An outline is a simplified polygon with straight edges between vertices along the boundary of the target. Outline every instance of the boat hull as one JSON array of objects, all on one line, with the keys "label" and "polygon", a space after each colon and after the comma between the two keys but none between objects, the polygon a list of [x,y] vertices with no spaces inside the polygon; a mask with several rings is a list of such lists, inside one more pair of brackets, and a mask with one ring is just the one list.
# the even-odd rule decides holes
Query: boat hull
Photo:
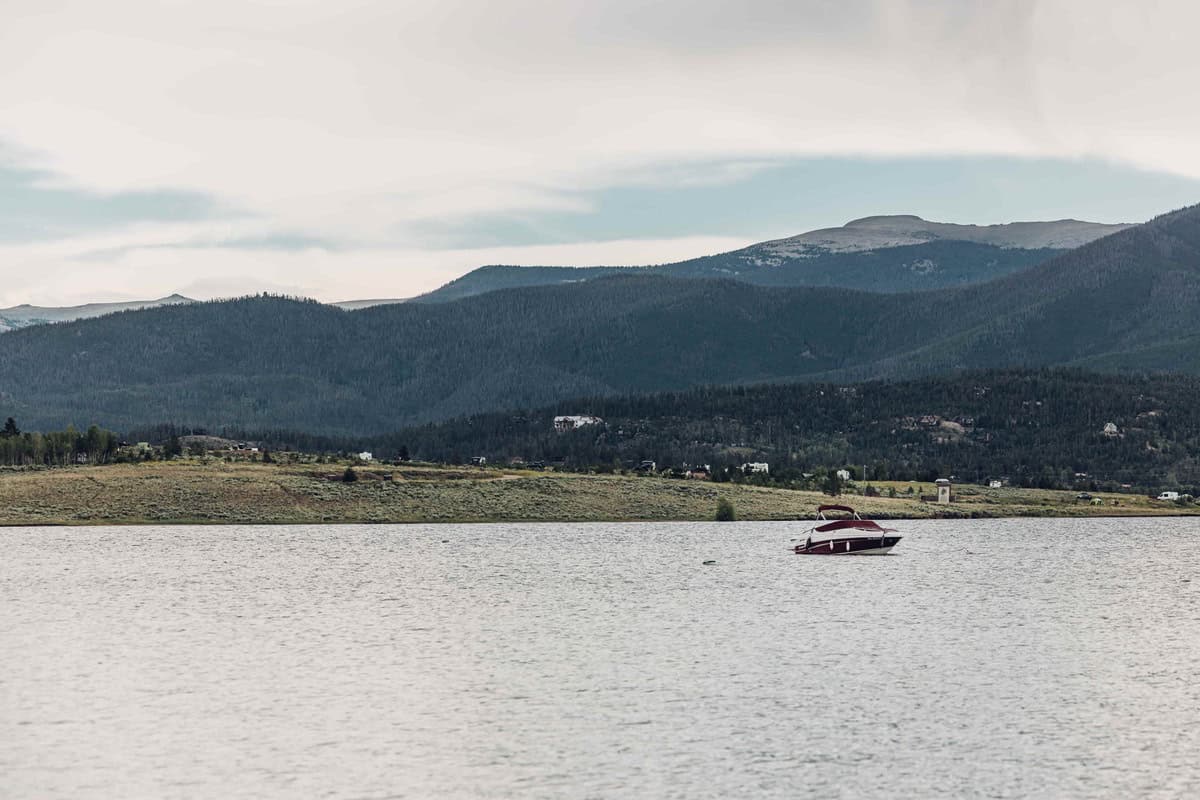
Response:
[{"label": "boat hull", "polygon": [[903,538],[899,536],[860,537],[842,537],[800,544],[795,546],[794,550],[796,554],[826,555],[886,555]]}]

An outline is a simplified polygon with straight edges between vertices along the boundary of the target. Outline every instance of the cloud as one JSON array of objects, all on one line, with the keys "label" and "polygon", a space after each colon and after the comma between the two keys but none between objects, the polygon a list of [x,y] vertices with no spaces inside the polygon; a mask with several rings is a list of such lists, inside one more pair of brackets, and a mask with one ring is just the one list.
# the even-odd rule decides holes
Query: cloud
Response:
[{"label": "cloud", "polygon": [[132,220],[151,221],[187,221],[236,217],[232,209],[223,209],[209,197],[193,193],[169,191],[102,194],[60,186],[53,174],[3,166],[5,154],[0,150],[0,242],[34,241],[125,224]]},{"label": "cloud", "polygon": [[[20,168],[53,177],[55,189],[106,197],[190,197],[243,214],[261,227],[258,236],[326,241],[346,250],[408,253],[441,247],[435,231],[447,221],[497,214],[592,214],[592,192],[638,183],[737,180],[768,165],[805,157],[997,156],[1104,160],[1200,178],[1200,106],[1188,102],[1196,76],[1190,33],[1200,22],[1200,9],[1190,3],[1104,4],[1074,0],[851,0],[727,2],[716,0],[507,2],[355,0],[351,2],[256,0],[115,0],[109,3],[49,0],[6,14],[0,49],[0,139],[18,151]],[[151,218],[130,207],[125,214],[139,225]],[[220,229],[197,223],[195,236]]]}]

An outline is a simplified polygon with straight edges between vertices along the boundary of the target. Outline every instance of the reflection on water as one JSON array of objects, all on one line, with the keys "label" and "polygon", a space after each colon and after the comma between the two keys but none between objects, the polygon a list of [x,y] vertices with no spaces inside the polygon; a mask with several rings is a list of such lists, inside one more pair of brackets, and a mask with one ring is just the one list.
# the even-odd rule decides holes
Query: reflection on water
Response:
[{"label": "reflection on water", "polygon": [[1197,796],[1200,792],[1200,556],[1200,523],[1186,520],[1009,520],[900,523],[905,538],[892,557],[838,558],[791,556],[788,539],[806,526],[783,523],[0,529],[0,795],[15,797],[664,797]]}]

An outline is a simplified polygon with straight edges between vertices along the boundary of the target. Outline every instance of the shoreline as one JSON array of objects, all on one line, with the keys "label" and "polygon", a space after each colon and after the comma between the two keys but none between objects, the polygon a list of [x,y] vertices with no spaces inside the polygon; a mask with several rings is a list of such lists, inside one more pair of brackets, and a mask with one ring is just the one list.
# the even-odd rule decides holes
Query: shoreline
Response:
[{"label": "shoreline", "polygon": [[582,474],[419,465],[355,467],[359,479],[351,484],[340,481],[345,464],[267,464],[189,459],[178,461],[53,469],[0,471],[0,527],[35,526],[373,524],[713,521],[719,497],[733,502],[737,521],[809,521],[820,503],[848,504],[873,519],[936,519],[1090,517],[1200,516],[1200,505],[1178,506],[1140,496],[1099,493],[1102,505],[1077,500],[1073,491],[958,486],[953,504],[939,505],[917,499],[932,489],[930,484],[874,482],[885,493],[896,488],[897,498],[845,494],[836,498],[818,492],[656,477]]}]

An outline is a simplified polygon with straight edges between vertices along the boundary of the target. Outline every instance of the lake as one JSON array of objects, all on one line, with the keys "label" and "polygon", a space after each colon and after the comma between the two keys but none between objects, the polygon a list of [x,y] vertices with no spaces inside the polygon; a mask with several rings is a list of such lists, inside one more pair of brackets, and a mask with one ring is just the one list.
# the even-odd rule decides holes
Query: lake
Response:
[{"label": "lake", "polygon": [[668,798],[766,797],[1200,797],[1200,521],[1183,519],[1031,520],[897,522],[905,537],[891,557],[792,556],[789,539],[808,527],[800,523],[544,524],[410,526],[0,528],[0,797]]}]

